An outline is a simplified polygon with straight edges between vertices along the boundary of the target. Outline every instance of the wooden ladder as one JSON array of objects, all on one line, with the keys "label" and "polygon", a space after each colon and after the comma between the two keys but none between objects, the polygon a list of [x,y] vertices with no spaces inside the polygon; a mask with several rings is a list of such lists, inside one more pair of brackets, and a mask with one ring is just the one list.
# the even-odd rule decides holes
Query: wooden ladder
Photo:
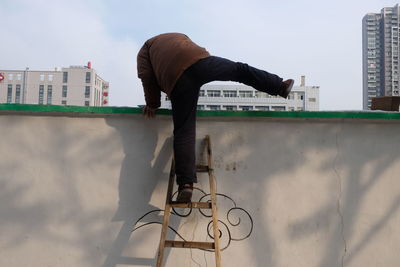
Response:
[{"label": "wooden ladder", "polygon": [[[216,267],[221,267],[221,254],[219,240],[219,236],[220,234],[218,226],[218,221],[216,199],[216,182],[213,170],[213,164],[210,135],[206,135],[205,139],[207,154],[207,159],[208,165],[196,165],[196,172],[208,172],[209,176],[210,194],[211,202],[202,202],[178,203],[172,200],[175,174],[175,166],[174,159],[172,160],[167,193],[162,228],[159,247],[157,259],[157,267],[162,267],[165,247],[178,248],[193,248],[214,250],[215,256]],[[167,233],[169,226],[169,220],[172,208],[188,208],[207,209],[211,209],[212,213],[213,231],[214,242],[181,241],[170,240],[166,240]]]}]

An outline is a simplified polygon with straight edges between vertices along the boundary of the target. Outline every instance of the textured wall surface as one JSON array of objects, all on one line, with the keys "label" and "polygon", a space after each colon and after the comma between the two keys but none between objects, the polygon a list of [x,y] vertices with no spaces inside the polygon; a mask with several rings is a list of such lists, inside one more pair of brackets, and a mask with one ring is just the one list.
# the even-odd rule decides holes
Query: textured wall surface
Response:
[{"label": "textured wall surface", "polygon": [[[400,124],[397,120],[389,121],[351,119],[279,119],[278,118],[200,118],[198,122],[198,148],[200,161],[203,135],[209,134],[212,139],[218,192],[227,196],[218,197],[220,218],[228,227],[233,240],[222,254],[223,266],[253,266],[262,267],[295,266],[299,267],[368,266],[400,267]],[[163,208],[172,152],[171,121],[170,116],[160,116],[154,120],[146,120],[140,115],[89,118],[22,115],[1,115],[0,120],[0,266],[30,266],[34,267],[55,266],[154,266],[161,228],[159,224],[151,224],[133,231],[136,220],[150,211]],[[211,240],[207,236],[207,225],[210,219],[194,210],[188,218],[171,217],[171,225],[187,240]],[[214,266],[213,253],[196,250],[167,249],[165,266]],[[162,222],[162,212],[153,212],[143,218],[136,226],[149,222]],[[207,176],[200,174],[198,187],[207,191]],[[223,247],[228,243],[227,232],[221,223]],[[195,200],[202,196],[201,191],[195,191]],[[170,230],[169,238],[180,239]],[[240,209],[228,210],[234,206],[232,199]]]}]

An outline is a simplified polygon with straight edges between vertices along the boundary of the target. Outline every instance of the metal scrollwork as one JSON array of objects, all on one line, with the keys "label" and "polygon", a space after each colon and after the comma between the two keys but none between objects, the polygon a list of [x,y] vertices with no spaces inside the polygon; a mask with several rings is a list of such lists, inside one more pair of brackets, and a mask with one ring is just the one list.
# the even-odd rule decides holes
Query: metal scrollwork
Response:
[{"label": "metal scrollwork", "polygon": [[[229,200],[229,201],[233,207],[229,208],[226,213],[226,220],[218,220],[219,224],[224,227],[219,227],[219,238],[224,240],[224,244],[225,244],[221,250],[222,251],[228,248],[232,241],[241,241],[249,238],[253,231],[253,220],[249,212],[242,208],[237,206],[236,202],[232,198],[225,194],[216,193],[217,198],[224,198],[221,200]],[[139,226],[135,226],[147,216],[153,213],[165,211],[160,209],[156,209],[148,212],[142,216],[135,222],[133,232],[143,227],[154,224],[158,224],[162,225],[162,222],[156,221],[151,221],[143,224]],[[237,236],[231,233],[233,229],[240,226],[243,218],[248,219],[248,226],[249,228],[245,235],[241,236]],[[193,208],[185,209],[185,213],[179,213],[174,207],[170,214],[173,215],[184,218],[189,216],[192,212]],[[210,202],[210,194],[206,193],[206,192],[199,188],[195,187],[194,189],[202,194],[198,202]],[[212,239],[214,238],[212,234],[212,219],[208,224],[206,229],[208,237]],[[172,226],[168,226],[176,235],[184,241],[188,241],[182,236]],[[207,218],[213,217],[211,214],[207,214],[205,210],[199,209],[200,214]],[[201,249],[207,251],[214,251],[207,249]],[[173,198],[177,193],[176,191],[173,195]],[[222,210],[220,208],[219,212]]]}]

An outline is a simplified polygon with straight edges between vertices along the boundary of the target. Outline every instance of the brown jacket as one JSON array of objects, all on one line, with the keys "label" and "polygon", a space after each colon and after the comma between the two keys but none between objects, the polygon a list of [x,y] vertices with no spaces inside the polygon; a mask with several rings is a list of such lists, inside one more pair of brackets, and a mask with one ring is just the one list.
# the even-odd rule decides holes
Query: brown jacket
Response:
[{"label": "brown jacket", "polygon": [[186,69],[199,60],[210,56],[206,49],[199,46],[190,40],[186,35],[178,33],[168,33],[159,35],[147,40],[139,52],[137,58],[137,66],[138,76],[142,81],[146,101],[146,105],[152,108],[158,108],[160,105],[160,99],[161,91],[165,92],[169,97],[178,79]]}]

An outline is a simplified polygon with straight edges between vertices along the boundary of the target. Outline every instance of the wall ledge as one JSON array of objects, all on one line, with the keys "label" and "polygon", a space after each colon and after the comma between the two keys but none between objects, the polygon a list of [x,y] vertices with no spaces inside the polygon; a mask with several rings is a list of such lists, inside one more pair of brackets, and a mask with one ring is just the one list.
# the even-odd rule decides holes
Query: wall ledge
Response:
[{"label": "wall ledge", "polygon": [[[400,112],[366,111],[209,111],[199,110],[196,114],[200,117],[228,117],[265,118],[318,119],[358,119],[381,120],[400,120]],[[73,106],[45,105],[17,104],[0,104],[0,115],[27,115],[50,116],[87,117],[104,117],[112,115],[135,115],[143,113],[141,108],[129,107],[95,107]],[[163,109],[158,109],[156,115],[171,115],[171,110]]]}]

